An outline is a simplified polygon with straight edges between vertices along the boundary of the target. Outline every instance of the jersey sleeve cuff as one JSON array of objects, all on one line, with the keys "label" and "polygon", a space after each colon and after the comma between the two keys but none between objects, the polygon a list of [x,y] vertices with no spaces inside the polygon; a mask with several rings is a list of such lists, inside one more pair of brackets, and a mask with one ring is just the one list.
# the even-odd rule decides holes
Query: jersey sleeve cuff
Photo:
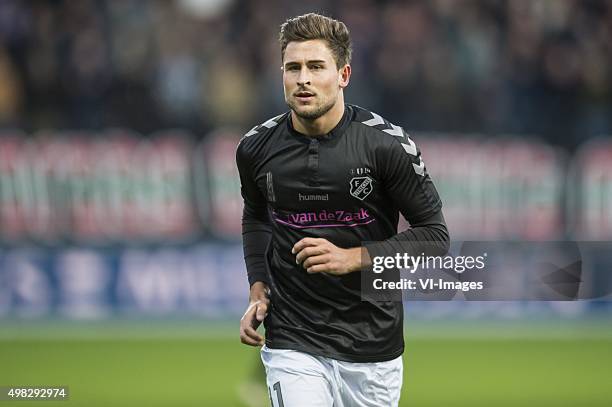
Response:
[{"label": "jersey sleeve cuff", "polygon": [[267,285],[269,285],[269,281],[267,273],[264,271],[258,271],[256,272],[249,272],[248,275],[249,286],[251,286],[257,282],[262,282],[266,284]]},{"label": "jersey sleeve cuff", "polygon": [[390,244],[384,241],[379,242],[372,242],[364,243],[363,246],[367,249],[369,256],[372,261],[376,257],[380,257],[387,256],[390,251],[391,253],[393,249]]}]

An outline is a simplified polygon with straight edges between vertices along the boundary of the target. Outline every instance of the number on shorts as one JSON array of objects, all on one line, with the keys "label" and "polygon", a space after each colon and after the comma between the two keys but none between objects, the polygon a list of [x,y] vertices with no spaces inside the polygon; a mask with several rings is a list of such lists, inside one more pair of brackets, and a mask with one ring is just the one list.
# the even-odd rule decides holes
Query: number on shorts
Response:
[{"label": "number on shorts", "polygon": [[[278,407],[284,407],[284,403],[283,401],[281,388],[280,381],[277,381],[273,386],[273,391],[276,392],[278,403]],[[272,392],[270,389],[270,395],[272,406],[275,404],[272,401]]]}]

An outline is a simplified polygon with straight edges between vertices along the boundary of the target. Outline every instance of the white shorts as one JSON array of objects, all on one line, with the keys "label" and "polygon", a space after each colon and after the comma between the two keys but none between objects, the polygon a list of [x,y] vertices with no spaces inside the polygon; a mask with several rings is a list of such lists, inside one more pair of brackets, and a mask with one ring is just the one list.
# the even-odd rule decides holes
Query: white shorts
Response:
[{"label": "white shorts", "polygon": [[401,356],[391,361],[371,363],[352,363],[309,354],[293,350],[272,349],[265,346],[261,350],[261,356],[266,372],[267,384],[271,401],[273,407],[386,407],[398,406],[402,384],[403,365]]}]

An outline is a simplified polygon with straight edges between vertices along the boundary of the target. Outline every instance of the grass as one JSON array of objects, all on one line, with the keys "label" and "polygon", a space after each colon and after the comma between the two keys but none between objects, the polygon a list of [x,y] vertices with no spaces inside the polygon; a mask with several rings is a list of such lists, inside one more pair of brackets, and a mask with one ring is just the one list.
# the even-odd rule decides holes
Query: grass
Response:
[{"label": "grass", "polygon": [[[258,350],[240,345],[232,326],[195,323],[137,323],[122,322],[109,324],[4,324],[0,336],[0,385],[69,385],[70,401],[44,402],[44,406],[201,406],[242,407],[238,389],[256,370]],[[612,406],[612,335],[605,324],[568,324],[560,331],[558,326],[522,323],[518,325],[498,324],[488,328],[441,324],[417,328],[408,332],[404,360],[405,374],[401,406]],[[0,402],[0,406],[39,406],[39,402]],[[265,395],[254,396],[259,400],[265,401]]]}]

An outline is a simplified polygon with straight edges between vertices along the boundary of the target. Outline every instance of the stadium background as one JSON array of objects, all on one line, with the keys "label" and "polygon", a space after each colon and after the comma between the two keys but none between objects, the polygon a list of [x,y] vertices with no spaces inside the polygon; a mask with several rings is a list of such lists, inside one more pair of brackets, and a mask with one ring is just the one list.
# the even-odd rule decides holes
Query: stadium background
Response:
[{"label": "stadium background", "polygon": [[[547,240],[610,241],[612,235],[612,3],[604,0],[554,0],[318,1],[310,2],[203,0],[161,1],[0,1],[0,385],[69,385],[72,405],[258,405],[268,397],[257,392],[257,351],[238,344],[237,322],[246,305],[247,288],[240,244],[241,201],[234,159],[236,141],[254,125],[284,110],[276,38],[279,24],[289,16],[317,10],[346,21],[354,40],[353,75],[346,100],[374,111],[408,130],[419,146],[445,203],[445,213],[453,240]],[[609,295],[586,302],[407,302],[405,377],[402,405],[436,406],[525,405],[554,406],[603,406],[612,403],[612,303]],[[583,265],[599,292],[611,293],[610,254]]]}]

